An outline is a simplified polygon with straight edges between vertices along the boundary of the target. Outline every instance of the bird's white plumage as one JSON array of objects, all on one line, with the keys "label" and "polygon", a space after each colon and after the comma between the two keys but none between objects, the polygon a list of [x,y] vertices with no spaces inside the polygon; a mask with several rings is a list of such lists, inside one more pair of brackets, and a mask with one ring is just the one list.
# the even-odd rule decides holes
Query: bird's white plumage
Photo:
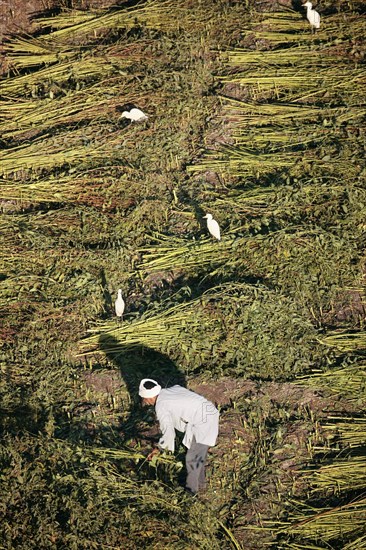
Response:
[{"label": "bird's white plumage", "polygon": [[302,6],[307,8],[307,18],[313,30],[314,29],[319,29],[320,27],[320,15],[316,10],[312,8],[312,2],[308,1]]},{"label": "bird's white plumage", "polygon": [[120,289],[118,289],[118,294],[117,298],[115,302],[115,309],[116,315],[117,317],[122,319],[125,307],[125,303],[122,297],[122,290]]},{"label": "bird's white plumage", "polygon": [[126,118],[134,122],[140,122],[144,121],[148,119],[148,116],[141,110],[137,108],[133,108],[129,111],[123,111],[121,117],[122,118]]},{"label": "bird's white plumage", "polygon": [[222,239],[221,238],[219,225],[217,221],[212,218],[214,217],[210,214],[207,214],[203,217],[207,219],[207,227],[210,234],[218,240]]}]

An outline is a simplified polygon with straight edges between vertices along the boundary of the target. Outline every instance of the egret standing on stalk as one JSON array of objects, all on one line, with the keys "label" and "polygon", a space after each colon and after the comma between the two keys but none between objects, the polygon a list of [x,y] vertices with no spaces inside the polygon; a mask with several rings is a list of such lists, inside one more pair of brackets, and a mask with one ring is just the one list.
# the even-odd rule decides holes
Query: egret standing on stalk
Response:
[{"label": "egret standing on stalk", "polygon": [[203,217],[208,220],[207,221],[207,227],[210,234],[218,240],[222,239],[221,238],[220,233],[220,228],[218,222],[214,220],[212,215],[208,213],[204,216]]},{"label": "egret standing on stalk", "polygon": [[148,116],[141,110],[137,108],[133,108],[129,111],[123,111],[121,117],[119,118],[126,118],[132,121],[133,122],[142,122],[147,120]]},{"label": "egret standing on stalk", "polygon": [[312,9],[312,2],[308,1],[302,6],[307,8],[307,18],[310,24],[312,31],[314,31],[320,28],[320,14],[314,9]]},{"label": "egret standing on stalk", "polygon": [[122,319],[125,307],[125,303],[122,297],[122,290],[120,289],[118,289],[118,294],[117,298],[115,302],[115,309],[116,315],[119,321],[122,321]]}]

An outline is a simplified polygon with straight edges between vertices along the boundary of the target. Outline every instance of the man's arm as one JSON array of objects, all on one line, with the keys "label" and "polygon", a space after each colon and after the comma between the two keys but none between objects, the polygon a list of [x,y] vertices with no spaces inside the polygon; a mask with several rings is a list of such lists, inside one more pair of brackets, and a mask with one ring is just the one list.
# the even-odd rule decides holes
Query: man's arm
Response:
[{"label": "man's arm", "polygon": [[174,452],[175,446],[175,430],[173,422],[173,418],[169,412],[158,406],[156,409],[157,420],[158,418],[161,434],[161,436],[158,443],[158,447],[162,450],[168,450]]}]

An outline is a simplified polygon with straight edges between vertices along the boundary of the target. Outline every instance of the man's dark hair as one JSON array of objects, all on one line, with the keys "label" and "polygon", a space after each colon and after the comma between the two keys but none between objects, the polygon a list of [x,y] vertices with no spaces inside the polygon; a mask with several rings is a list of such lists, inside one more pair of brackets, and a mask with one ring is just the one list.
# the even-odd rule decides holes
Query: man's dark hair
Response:
[{"label": "man's dark hair", "polygon": [[144,384],[144,387],[148,390],[153,388],[157,385],[155,383],[150,381],[146,381]]}]

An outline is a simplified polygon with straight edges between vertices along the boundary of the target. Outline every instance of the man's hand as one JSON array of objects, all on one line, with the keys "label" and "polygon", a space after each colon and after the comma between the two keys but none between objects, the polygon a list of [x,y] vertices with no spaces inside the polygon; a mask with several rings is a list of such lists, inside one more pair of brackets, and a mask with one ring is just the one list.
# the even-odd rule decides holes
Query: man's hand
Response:
[{"label": "man's hand", "polygon": [[149,454],[147,457],[147,460],[150,461],[152,460],[154,456],[158,455],[160,452],[159,448],[154,448]]}]

